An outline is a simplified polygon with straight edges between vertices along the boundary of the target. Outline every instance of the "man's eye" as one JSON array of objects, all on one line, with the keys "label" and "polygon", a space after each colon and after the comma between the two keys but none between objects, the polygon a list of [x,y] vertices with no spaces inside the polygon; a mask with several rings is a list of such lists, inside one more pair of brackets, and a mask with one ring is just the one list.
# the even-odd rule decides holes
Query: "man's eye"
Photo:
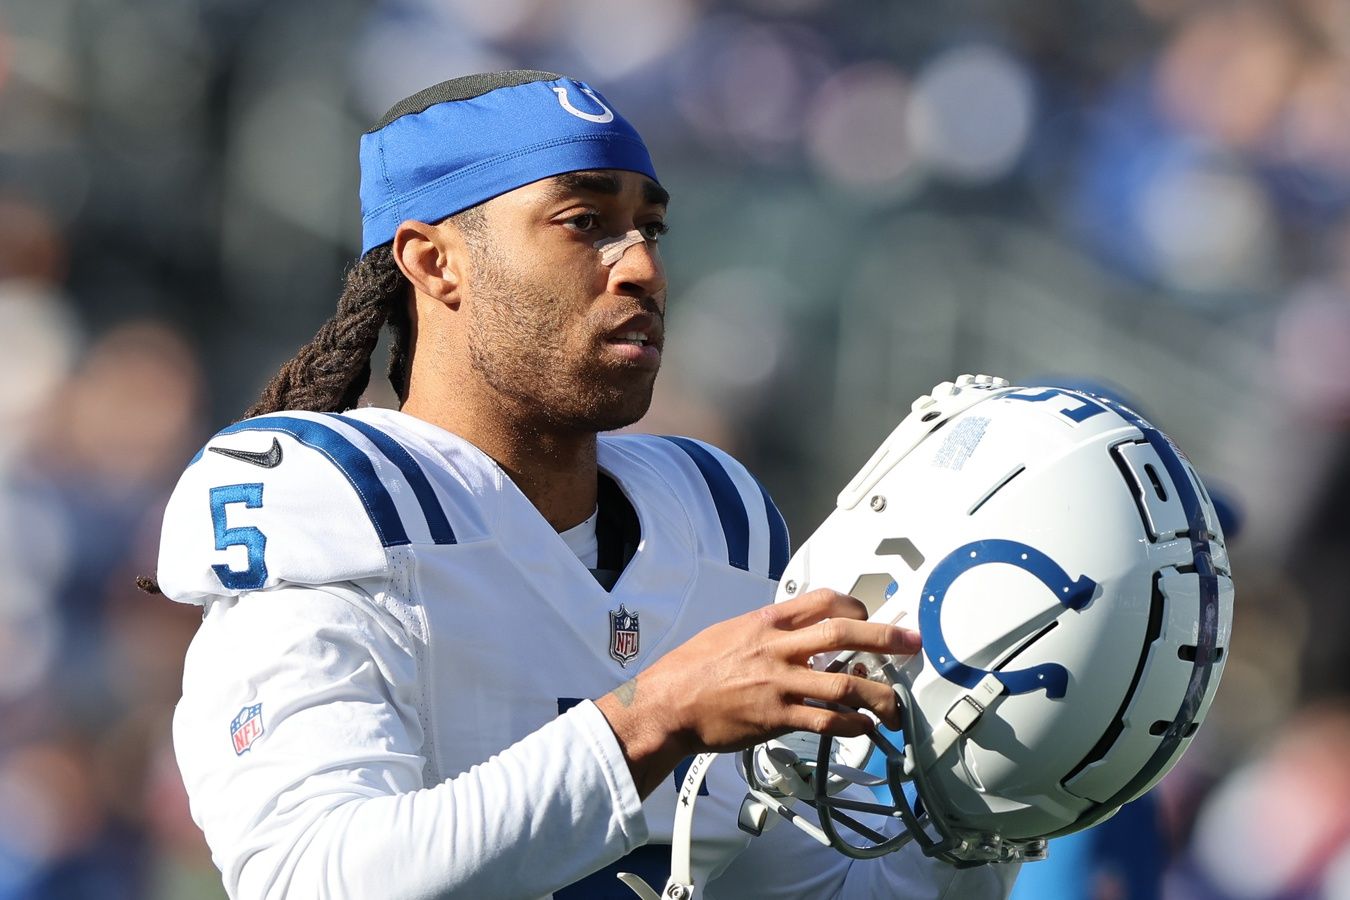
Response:
[{"label": "man's eye", "polygon": [[567,220],[567,224],[579,231],[586,232],[593,231],[600,226],[599,216],[595,213],[586,213],[575,216]]},{"label": "man's eye", "polygon": [[669,231],[669,226],[664,222],[657,221],[645,224],[639,227],[640,232],[647,241],[656,242]]}]

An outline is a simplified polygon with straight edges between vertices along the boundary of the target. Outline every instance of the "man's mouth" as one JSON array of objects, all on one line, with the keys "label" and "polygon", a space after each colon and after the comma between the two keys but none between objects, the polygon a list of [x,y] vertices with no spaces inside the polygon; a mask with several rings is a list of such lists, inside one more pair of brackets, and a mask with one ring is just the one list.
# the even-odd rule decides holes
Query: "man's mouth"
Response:
[{"label": "man's mouth", "polygon": [[618,324],[617,328],[608,334],[604,339],[615,359],[623,360],[625,364],[654,369],[659,366],[661,357],[662,322],[656,317],[646,313],[633,316]]},{"label": "man's mouth", "polygon": [[648,337],[644,332],[632,331],[616,335],[611,340],[617,343],[622,343],[631,344],[637,346],[643,346],[651,342]]}]

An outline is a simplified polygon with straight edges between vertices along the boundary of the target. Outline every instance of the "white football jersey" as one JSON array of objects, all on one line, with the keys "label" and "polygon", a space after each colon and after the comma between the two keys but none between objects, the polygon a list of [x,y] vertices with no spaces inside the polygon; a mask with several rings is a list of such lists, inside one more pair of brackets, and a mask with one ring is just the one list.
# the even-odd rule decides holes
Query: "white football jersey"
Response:
[{"label": "white football jersey", "polygon": [[[669,873],[669,841],[680,770],[641,802],[609,724],[592,702],[707,626],[770,602],[789,549],[786,527],[768,495],[745,469],[721,451],[690,439],[635,435],[600,437],[597,461],[632,503],[640,524],[641,544],[608,592],[491,458],[463,439],[401,412],[370,408],[343,414],[281,413],[235,423],[213,438],[184,473],[165,512],[158,579],[168,597],[204,606],[204,622],[189,651],[173,734],[195,821],[203,828],[231,896],[627,898],[615,871],[633,871],[659,886]],[[856,864],[786,827],[752,841],[735,824],[745,784],[724,756],[712,771],[695,820],[695,871],[708,897],[1004,897],[1012,871],[951,869],[907,850],[880,861]]]}]

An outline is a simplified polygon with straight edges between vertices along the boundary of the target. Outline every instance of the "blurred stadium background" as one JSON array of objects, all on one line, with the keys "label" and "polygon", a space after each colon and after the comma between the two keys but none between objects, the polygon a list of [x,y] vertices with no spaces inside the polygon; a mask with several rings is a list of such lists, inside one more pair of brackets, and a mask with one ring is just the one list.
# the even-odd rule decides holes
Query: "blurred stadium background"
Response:
[{"label": "blurred stadium background", "polygon": [[[643,131],[671,193],[669,354],[646,430],[698,434],[743,456],[774,492],[799,538],[829,511],[834,493],[922,391],[962,371],[1107,380],[1128,390],[1243,510],[1246,525],[1234,551],[1239,604],[1233,653],[1218,702],[1194,748],[1162,785],[1167,898],[1350,898],[1350,604],[1340,569],[1350,518],[1350,7],[1344,0],[954,0],[941,4],[853,0],[491,0],[5,0],[0,6],[0,568],[0,898],[190,898],[222,895],[205,846],[189,818],[167,735],[195,611],[136,593],[132,577],[154,569],[161,504],[187,458],[215,429],[236,418],[274,368],[328,316],[358,239],[356,137],[396,99],[443,78],[501,67],[549,68],[593,82]],[[1128,874],[1099,866],[1063,897],[1135,897]]]}]

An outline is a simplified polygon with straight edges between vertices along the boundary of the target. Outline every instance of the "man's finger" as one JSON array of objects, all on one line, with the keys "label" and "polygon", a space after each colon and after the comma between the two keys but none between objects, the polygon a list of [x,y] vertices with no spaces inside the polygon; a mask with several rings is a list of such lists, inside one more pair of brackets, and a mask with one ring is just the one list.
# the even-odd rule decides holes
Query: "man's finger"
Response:
[{"label": "man's finger", "polygon": [[818,653],[848,650],[894,655],[910,655],[921,649],[922,643],[917,632],[882,623],[864,622],[841,618],[831,618],[806,628],[800,628],[783,637],[778,643],[789,659],[805,659]]},{"label": "man's finger", "polygon": [[852,737],[868,733],[875,727],[871,721],[865,714],[804,705],[795,705],[789,710],[786,718],[791,730],[812,732],[840,737]]},{"label": "man's finger", "polygon": [[828,589],[818,589],[791,600],[773,604],[758,611],[759,615],[772,626],[785,630],[793,630],[807,627],[828,618],[840,618],[854,620],[865,620],[868,614],[865,606],[856,598]]},{"label": "man's finger", "polygon": [[855,709],[867,709],[875,713],[888,728],[897,729],[902,725],[896,695],[889,685],[839,673],[823,673],[802,669],[794,672],[782,685],[784,692],[794,698],[808,699]]}]

